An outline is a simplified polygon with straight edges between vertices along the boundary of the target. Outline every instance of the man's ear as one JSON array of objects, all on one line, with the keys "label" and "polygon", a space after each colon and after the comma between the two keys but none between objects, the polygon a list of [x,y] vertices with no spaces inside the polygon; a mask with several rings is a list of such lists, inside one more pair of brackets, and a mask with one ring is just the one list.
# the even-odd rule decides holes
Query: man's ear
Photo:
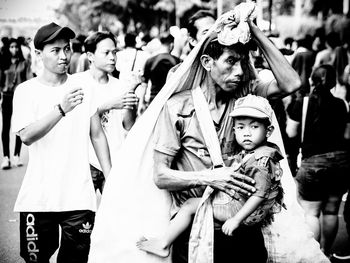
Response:
[{"label": "man's ear", "polygon": [[274,126],[272,125],[271,125],[267,127],[267,132],[266,136],[267,138],[270,137],[274,130]]},{"label": "man's ear", "polygon": [[199,42],[197,40],[190,36],[189,35],[188,40],[189,44],[193,47],[197,45],[196,44]]},{"label": "man's ear", "polygon": [[41,58],[42,52],[41,50],[35,49],[35,55]]},{"label": "man's ear", "polygon": [[212,59],[209,55],[203,54],[200,58],[201,63],[205,70],[209,72],[209,70],[210,72],[213,64],[213,57]]},{"label": "man's ear", "polygon": [[86,52],[88,60],[91,62],[95,61],[94,60],[94,54],[91,52]]}]

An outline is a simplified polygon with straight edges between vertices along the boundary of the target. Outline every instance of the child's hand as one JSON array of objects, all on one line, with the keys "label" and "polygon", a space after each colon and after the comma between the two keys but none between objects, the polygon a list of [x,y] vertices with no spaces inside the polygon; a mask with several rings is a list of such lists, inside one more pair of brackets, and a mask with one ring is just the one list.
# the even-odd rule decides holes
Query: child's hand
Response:
[{"label": "child's hand", "polygon": [[232,236],[233,231],[239,227],[240,223],[241,222],[239,222],[233,218],[231,218],[227,220],[226,221],[223,225],[222,228],[223,233],[229,236]]}]

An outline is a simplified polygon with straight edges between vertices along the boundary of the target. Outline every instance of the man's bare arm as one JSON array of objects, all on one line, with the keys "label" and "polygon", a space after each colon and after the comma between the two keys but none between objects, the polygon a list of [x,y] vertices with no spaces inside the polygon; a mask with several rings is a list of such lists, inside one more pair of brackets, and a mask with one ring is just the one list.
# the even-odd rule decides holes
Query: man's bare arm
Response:
[{"label": "man's bare arm", "polygon": [[251,32],[259,47],[263,53],[277,82],[272,82],[269,88],[267,96],[270,98],[277,97],[283,97],[288,95],[299,89],[301,86],[301,81],[299,76],[282,54],[268,38],[264,34],[255,24],[248,20]]},{"label": "man's bare arm", "polygon": [[[29,145],[45,136],[62,118],[63,116],[57,108],[54,109],[54,104],[52,111],[42,118],[22,129],[18,133],[23,143],[28,146]],[[66,114],[74,109],[78,105],[82,103],[83,99],[83,93],[81,88],[74,88],[68,92],[64,97],[60,105],[64,115]]]},{"label": "man's bare arm", "polygon": [[200,171],[183,171],[175,170],[170,168],[175,157],[156,151],[154,153],[154,180],[156,185],[161,189],[166,189],[170,191],[178,191],[200,186],[210,186],[216,189],[223,191],[232,196],[237,192],[248,195],[256,190],[252,185],[255,183],[253,179],[244,175],[238,173],[234,171],[234,168],[230,167],[225,167],[213,169],[209,169]]},{"label": "man's bare arm", "polygon": [[109,174],[111,167],[111,162],[109,149],[106,137],[101,125],[100,118],[98,114],[98,112],[97,112],[91,117],[90,124],[90,135],[91,141],[95,151],[104,175],[106,179]]}]

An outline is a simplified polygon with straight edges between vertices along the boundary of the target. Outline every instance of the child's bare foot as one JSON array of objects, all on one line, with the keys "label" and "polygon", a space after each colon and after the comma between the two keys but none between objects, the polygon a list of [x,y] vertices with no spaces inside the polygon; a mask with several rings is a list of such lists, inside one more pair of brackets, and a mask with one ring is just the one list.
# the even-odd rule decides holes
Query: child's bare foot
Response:
[{"label": "child's bare foot", "polygon": [[143,237],[136,243],[136,245],[139,249],[158,256],[163,258],[168,257],[170,253],[170,249],[169,246],[164,245],[162,241],[159,239],[154,238],[150,239],[145,239],[147,238]]}]

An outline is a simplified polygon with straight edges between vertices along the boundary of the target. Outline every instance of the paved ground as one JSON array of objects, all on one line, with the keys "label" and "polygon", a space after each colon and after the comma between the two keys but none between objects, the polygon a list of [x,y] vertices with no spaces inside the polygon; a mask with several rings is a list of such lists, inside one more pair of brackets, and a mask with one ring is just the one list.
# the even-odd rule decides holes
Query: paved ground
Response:
[{"label": "paved ground", "polygon": [[[0,263],[21,263],[25,262],[19,256],[19,230],[18,214],[13,212],[13,208],[20,185],[25,172],[27,161],[28,163],[28,151],[27,147],[23,145],[22,148],[22,156],[25,166],[18,168],[13,168],[9,170],[0,170],[0,245]],[[338,234],[333,248],[334,252],[346,253],[346,251],[350,252],[350,245],[348,241],[342,214],[343,205],[345,204],[342,203],[340,214],[340,222]],[[14,140],[12,135],[11,146],[11,154],[14,148],[13,145]],[[2,146],[0,142],[0,157],[2,160]],[[54,255],[50,262],[55,262],[55,255]],[[1,115],[0,117],[0,131],[1,129]]]}]

